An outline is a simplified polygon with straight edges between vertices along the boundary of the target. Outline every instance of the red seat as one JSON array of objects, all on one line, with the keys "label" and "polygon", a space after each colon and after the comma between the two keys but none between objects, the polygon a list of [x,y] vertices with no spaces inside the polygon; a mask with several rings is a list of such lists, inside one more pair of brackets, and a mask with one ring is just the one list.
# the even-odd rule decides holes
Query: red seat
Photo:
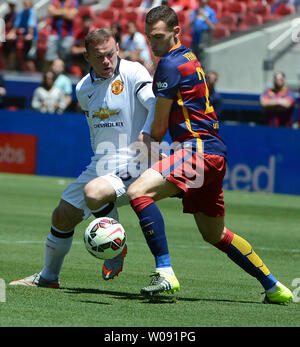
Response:
[{"label": "red seat", "polygon": [[143,33],[144,33],[144,21],[142,17],[142,14],[135,11],[130,11],[130,10],[123,13],[121,19],[119,20],[122,30],[123,33],[127,33],[127,23],[131,21],[131,22],[135,22],[139,31]]},{"label": "red seat", "polygon": [[240,31],[244,31],[249,29],[255,26],[262,25],[263,23],[263,19],[261,15],[252,13],[249,13],[243,17],[242,21],[239,26],[238,28]]},{"label": "red seat", "polygon": [[269,15],[270,15],[271,11],[271,6],[267,4],[263,5],[259,5],[253,8],[252,11],[253,13],[258,14],[264,17],[264,16]]},{"label": "red seat", "polygon": [[188,26],[189,22],[189,15],[188,11],[182,10],[183,11],[178,11],[177,14],[179,22],[179,24],[183,27],[184,27]]},{"label": "red seat", "polygon": [[141,5],[142,1],[143,0],[133,0],[127,3],[127,8],[137,8]]},{"label": "red seat", "polygon": [[125,12],[122,15],[122,19],[126,19],[128,21],[138,21],[142,20],[142,14],[133,10],[129,10]]},{"label": "red seat", "polygon": [[265,5],[260,5],[253,8],[252,11],[253,13],[261,15],[264,23],[268,22],[274,19],[271,13],[271,6],[267,4]]},{"label": "red seat", "polygon": [[225,27],[230,30],[231,34],[232,33],[238,30],[237,29],[238,18],[236,14],[228,13],[224,16],[224,17],[220,19],[218,23],[221,24],[221,27]]},{"label": "red seat", "polygon": [[115,22],[119,20],[119,11],[116,9],[111,8],[107,8],[107,9],[102,11],[97,14],[97,22],[99,18],[103,18],[102,19],[110,22],[111,23]]},{"label": "red seat", "polygon": [[87,15],[89,15],[93,18],[95,18],[95,14],[91,7],[87,5],[81,5],[83,6],[79,6],[78,10],[78,14],[77,15],[82,18],[83,17]]},{"label": "red seat", "polygon": [[217,25],[213,31],[213,39],[219,39],[221,38],[230,36],[230,30],[228,28],[224,27],[223,27],[220,25],[218,25],[218,27]]},{"label": "red seat", "polygon": [[229,12],[237,14],[243,13],[247,11],[247,5],[245,3],[236,1],[235,2],[229,3],[227,9]]},{"label": "red seat", "polygon": [[99,17],[95,22],[95,26],[98,28],[110,28],[112,23],[112,22],[103,18]]},{"label": "red seat", "polygon": [[209,7],[213,8],[215,10],[217,18],[222,13],[223,9],[223,5],[222,1],[218,1],[214,0],[216,1],[212,1],[209,3]]},{"label": "red seat", "polygon": [[126,6],[126,4],[124,0],[112,0],[112,2],[111,2],[109,7],[112,8],[114,8],[120,10],[124,10]]},{"label": "red seat", "polygon": [[191,48],[192,38],[190,34],[181,34],[180,39],[181,43],[185,46],[189,48]]},{"label": "red seat", "polygon": [[277,16],[283,16],[295,13],[296,11],[294,6],[290,4],[288,4],[282,3],[278,5],[274,12],[274,15]]}]

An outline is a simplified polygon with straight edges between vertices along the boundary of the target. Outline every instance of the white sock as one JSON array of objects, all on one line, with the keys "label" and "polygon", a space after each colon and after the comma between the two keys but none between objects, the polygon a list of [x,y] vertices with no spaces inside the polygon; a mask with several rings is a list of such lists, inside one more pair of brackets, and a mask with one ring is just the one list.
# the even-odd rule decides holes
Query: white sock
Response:
[{"label": "white sock", "polygon": [[[67,238],[63,238],[55,236],[50,232],[47,237],[45,251],[44,263],[44,267],[41,272],[41,276],[48,281],[57,280],[64,260],[65,255],[69,252],[73,239],[73,235]],[[52,226],[57,232],[63,234],[64,232],[58,230]]]},{"label": "white sock", "polygon": [[162,268],[156,268],[156,271],[162,272],[169,275],[173,276],[175,275],[173,270],[172,267],[164,267]]},{"label": "white sock", "polygon": [[275,285],[270,288],[271,289],[266,290],[267,293],[271,294],[275,292],[276,292],[277,289],[279,284],[281,283],[278,281],[277,281]]}]

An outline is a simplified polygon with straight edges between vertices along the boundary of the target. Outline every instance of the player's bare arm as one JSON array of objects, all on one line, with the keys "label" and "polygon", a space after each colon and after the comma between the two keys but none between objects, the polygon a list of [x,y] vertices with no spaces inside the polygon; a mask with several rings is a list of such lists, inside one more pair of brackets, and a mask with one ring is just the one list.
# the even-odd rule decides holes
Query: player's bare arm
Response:
[{"label": "player's bare arm", "polygon": [[261,101],[261,105],[265,108],[268,108],[278,110],[278,111],[283,110],[290,109],[288,108],[292,107],[293,103],[289,98],[273,99],[270,99],[262,97],[260,100]]},{"label": "player's bare arm", "polygon": [[156,102],[154,118],[154,120],[152,124],[151,133],[151,137],[155,140],[159,142],[161,142],[163,139],[168,129],[168,125],[170,112],[173,102],[173,99],[169,99],[161,97],[157,97]]}]

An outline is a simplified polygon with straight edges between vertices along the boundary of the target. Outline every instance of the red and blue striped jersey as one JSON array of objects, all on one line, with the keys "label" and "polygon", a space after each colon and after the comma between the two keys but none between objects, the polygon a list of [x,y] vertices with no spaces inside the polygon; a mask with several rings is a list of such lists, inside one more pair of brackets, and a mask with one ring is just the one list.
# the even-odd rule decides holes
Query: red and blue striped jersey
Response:
[{"label": "red and blue striped jersey", "polygon": [[154,74],[153,87],[153,93],[157,96],[174,100],[171,110],[169,121],[169,131],[173,142],[181,142],[197,140],[198,150],[204,153],[220,155],[226,157],[226,146],[218,134],[219,124],[214,109],[209,100],[209,92],[204,72],[199,62],[193,52],[179,42],[160,61]]}]

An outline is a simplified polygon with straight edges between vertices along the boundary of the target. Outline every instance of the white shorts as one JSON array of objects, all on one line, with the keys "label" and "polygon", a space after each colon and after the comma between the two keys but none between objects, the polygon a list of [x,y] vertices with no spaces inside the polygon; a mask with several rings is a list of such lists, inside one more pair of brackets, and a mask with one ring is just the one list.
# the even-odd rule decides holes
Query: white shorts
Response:
[{"label": "white shorts", "polygon": [[87,166],[86,170],[81,173],[79,177],[68,186],[62,194],[61,198],[69,203],[75,207],[84,210],[84,215],[83,219],[87,219],[91,215],[91,211],[87,206],[84,197],[84,188],[87,183],[96,178],[100,176],[109,182],[113,187],[115,189],[116,195],[115,207],[107,216],[118,219],[118,216],[116,207],[120,207],[128,204],[129,200],[126,193],[129,186],[135,179],[131,177],[126,177],[122,179],[113,173],[101,175],[97,174],[96,170],[97,162],[96,160],[92,160],[90,164]]}]

